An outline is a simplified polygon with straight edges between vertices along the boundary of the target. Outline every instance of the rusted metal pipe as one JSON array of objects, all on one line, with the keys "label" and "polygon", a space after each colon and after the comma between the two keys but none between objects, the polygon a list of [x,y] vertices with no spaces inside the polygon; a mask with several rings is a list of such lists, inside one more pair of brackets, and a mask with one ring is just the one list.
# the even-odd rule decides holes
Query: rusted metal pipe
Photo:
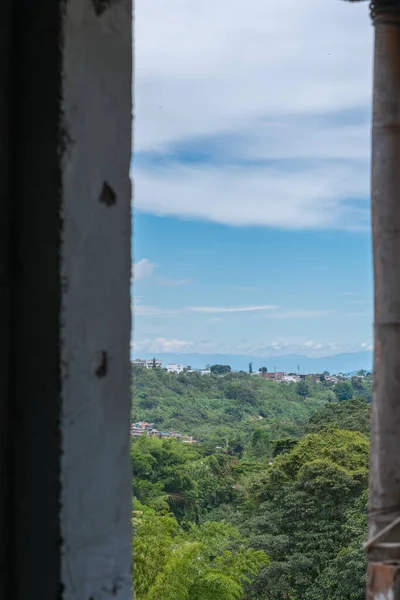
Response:
[{"label": "rusted metal pipe", "polygon": [[371,4],[371,14],[375,30],[372,148],[372,226],[374,269],[375,316],[374,323],[374,374],[371,435],[369,530],[367,600],[400,600],[400,580],[398,576],[400,568],[400,515],[400,0],[378,0]]}]

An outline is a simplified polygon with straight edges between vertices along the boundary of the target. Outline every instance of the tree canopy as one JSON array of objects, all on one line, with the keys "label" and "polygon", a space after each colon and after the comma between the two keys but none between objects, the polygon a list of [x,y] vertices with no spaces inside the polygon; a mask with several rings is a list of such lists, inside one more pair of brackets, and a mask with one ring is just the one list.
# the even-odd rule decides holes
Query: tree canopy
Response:
[{"label": "tree canopy", "polygon": [[[133,582],[136,600],[363,600],[365,596],[365,574],[366,558],[361,546],[367,535],[367,489],[369,449],[370,379],[342,381],[332,386],[330,382],[306,380],[307,395],[298,394],[298,384],[286,384],[244,374],[229,373],[225,375],[170,374],[160,369],[142,369],[138,368],[134,380],[133,418],[154,422],[159,427],[176,428],[198,436],[199,444],[186,444],[176,439],[161,439],[148,434],[132,440],[131,453],[133,476]],[[355,396],[357,390],[359,397],[342,398],[342,390],[349,386]]]}]

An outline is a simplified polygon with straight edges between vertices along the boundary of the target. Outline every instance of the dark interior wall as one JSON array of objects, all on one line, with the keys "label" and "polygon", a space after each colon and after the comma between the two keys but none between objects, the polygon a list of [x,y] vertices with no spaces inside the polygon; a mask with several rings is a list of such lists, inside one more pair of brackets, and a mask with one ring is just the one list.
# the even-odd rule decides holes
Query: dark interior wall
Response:
[{"label": "dark interior wall", "polygon": [[10,549],[9,521],[11,501],[10,488],[10,472],[11,452],[9,420],[10,401],[10,354],[9,341],[11,290],[10,263],[10,249],[9,238],[11,222],[10,215],[10,201],[12,180],[11,173],[11,154],[10,145],[12,137],[11,116],[11,69],[12,43],[11,18],[12,0],[4,0],[1,10],[0,23],[0,482],[0,559],[0,598],[8,598],[8,580]]},{"label": "dark interior wall", "polygon": [[61,587],[59,502],[60,494],[60,433],[59,422],[61,391],[60,362],[60,311],[61,303],[60,270],[62,171],[60,139],[62,84],[62,26],[61,1],[47,0],[33,3],[28,0],[20,0],[13,5],[13,115],[12,122],[13,182],[12,205],[14,227],[12,244],[13,262],[13,316],[12,347],[14,370],[12,378],[12,420],[11,424],[14,462],[12,531],[13,545],[12,598],[24,599],[35,589],[34,595],[44,599],[57,598]]}]

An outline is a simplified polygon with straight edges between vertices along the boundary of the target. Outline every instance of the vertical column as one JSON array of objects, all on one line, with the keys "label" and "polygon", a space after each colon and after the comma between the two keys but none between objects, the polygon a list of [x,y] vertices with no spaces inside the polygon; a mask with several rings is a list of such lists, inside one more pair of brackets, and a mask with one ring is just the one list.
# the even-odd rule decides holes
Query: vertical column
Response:
[{"label": "vertical column", "polygon": [[[1,139],[0,158],[9,160],[1,165],[0,233],[10,232],[11,236],[0,237],[0,277],[6,278],[6,292],[0,286],[1,325],[10,330],[0,341],[6,368],[1,364],[1,418],[5,418],[10,437],[1,440],[0,465],[7,470],[7,491],[0,486],[0,525],[7,525],[10,543],[0,555],[0,596],[17,600],[31,600],[131,598],[131,478],[129,453],[130,371],[130,185],[132,65],[131,0],[15,0],[5,2],[14,13],[0,16],[2,33],[6,22],[10,36],[0,36],[0,50],[7,43],[12,50],[13,70],[11,76],[0,59],[0,134],[5,128],[9,136]],[[9,76],[11,88],[5,93],[3,83]],[[1,220],[6,215],[7,227]]]},{"label": "vertical column", "polygon": [[370,470],[369,563],[368,598],[400,598],[400,592],[396,578],[400,563],[400,331],[400,3],[396,0],[381,0],[372,4],[372,15],[375,27],[375,47],[372,158],[372,212],[375,290],[375,347]]},{"label": "vertical column", "polygon": [[129,174],[131,153],[132,17],[130,0],[68,0],[64,17],[63,92],[62,107],[63,127],[62,212],[61,275],[63,284],[61,341],[62,389],[61,534],[63,539],[62,580],[66,590],[65,598],[75,600],[77,588],[81,590],[82,598],[131,598],[131,472],[129,453],[130,391],[130,350],[131,198]]}]

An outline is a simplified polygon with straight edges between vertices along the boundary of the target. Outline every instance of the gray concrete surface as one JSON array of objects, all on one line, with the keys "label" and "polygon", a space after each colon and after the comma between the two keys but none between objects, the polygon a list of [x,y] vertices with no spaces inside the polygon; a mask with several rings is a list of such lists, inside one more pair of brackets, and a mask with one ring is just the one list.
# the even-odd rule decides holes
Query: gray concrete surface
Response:
[{"label": "gray concrete surface", "polygon": [[130,247],[131,229],[129,167],[131,150],[132,20],[130,0],[42,0],[38,4],[25,0],[7,0],[0,18],[0,30],[11,33],[0,40],[0,49],[13,56],[13,72],[9,71],[4,60],[0,60],[0,159],[6,159],[0,167],[0,358],[0,466],[6,485],[0,485],[0,536],[4,542],[0,556],[0,598],[54,600],[131,599],[131,477],[129,451],[130,374]]}]

